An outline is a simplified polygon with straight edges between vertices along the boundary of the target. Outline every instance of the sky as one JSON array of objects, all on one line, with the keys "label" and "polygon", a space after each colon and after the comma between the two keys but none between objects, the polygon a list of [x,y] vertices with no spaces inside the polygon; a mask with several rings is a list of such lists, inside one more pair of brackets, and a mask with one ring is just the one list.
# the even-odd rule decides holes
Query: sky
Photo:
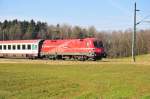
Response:
[{"label": "sky", "polygon": [[[144,17],[149,16],[144,20],[149,20],[150,22],[150,0],[4,0],[0,0],[0,21],[4,21],[5,19],[10,20],[17,19],[22,21],[25,20],[31,21],[29,20],[34,19],[35,21],[39,21],[46,22],[50,25],[63,24],[68,24],[74,26],[78,25],[86,28],[90,26],[95,26],[97,30],[125,30],[130,28],[131,30],[133,27],[133,20],[134,2],[136,1],[137,3],[137,8],[141,10],[137,13],[137,21],[141,21]],[[136,27],[140,29],[150,28],[150,23],[145,23],[143,22]]]}]

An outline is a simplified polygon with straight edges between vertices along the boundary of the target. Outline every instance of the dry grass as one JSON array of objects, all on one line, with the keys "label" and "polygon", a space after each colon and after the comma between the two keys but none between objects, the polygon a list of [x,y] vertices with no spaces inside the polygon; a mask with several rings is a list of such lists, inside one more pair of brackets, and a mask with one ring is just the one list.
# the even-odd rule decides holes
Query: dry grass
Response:
[{"label": "dry grass", "polygon": [[107,59],[100,61],[92,62],[94,61],[84,61],[86,62],[78,61],[60,61],[38,60],[16,59],[0,59],[0,99],[150,99],[150,74],[149,69],[150,71],[149,54],[144,56],[139,56],[136,63],[131,62],[129,58],[119,59]]}]

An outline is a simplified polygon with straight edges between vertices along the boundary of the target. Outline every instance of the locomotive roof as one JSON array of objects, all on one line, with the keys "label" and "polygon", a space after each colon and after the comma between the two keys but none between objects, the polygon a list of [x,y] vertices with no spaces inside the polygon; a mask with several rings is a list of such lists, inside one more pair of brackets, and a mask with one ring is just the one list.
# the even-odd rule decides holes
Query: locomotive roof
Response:
[{"label": "locomotive roof", "polygon": [[60,41],[73,40],[96,40],[96,38],[86,38],[80,39],[76,38],[74,39],[55,39],[53,40],[47,39],[44,41]]},{"label": "locomotive roof", "polygon": [[0,44],[7,43],[37,43],[41,41],[42,40],[7,40],[5,41],[0,41]]}]

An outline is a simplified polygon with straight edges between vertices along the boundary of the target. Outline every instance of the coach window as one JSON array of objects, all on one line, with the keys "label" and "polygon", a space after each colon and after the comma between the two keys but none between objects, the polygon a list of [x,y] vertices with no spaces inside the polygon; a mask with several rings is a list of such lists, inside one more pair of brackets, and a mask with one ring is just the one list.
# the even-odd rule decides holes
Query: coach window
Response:
[{"label": "coach window", "polygon": [[22,45],[22,50],[25,50],[26,48],[26,46],[24,45]]},{"label": "coach window", "polygon": [[32,50],[37,50],[37,45],[32,44]]},{"label": "coach window", "polygon": [[8,50],[11,50],[11,45],[8,45]]},{"label": "coach window", "polygon": [[6,50],[6,45],[3,45],[3,49]]},{"label": "coach window", "polygon": [[13,50],[17,49],[16,48],[15,44],[14,46],[13,44]]},{"label": "coach window", "polygon": [[37,45],[35,45],[35,50],[37,50]]},{"label": "coach window", "polygon": [[27,45],[27,49],[30,50],[31,50],[31,45]]},{"label": "coach window", "polygon": [[0,50],[2,50],[2,45],[0,45]]},{"label": "coach window", "polygon": [[17,45],[17,50],[20,50],[20,45]]}]

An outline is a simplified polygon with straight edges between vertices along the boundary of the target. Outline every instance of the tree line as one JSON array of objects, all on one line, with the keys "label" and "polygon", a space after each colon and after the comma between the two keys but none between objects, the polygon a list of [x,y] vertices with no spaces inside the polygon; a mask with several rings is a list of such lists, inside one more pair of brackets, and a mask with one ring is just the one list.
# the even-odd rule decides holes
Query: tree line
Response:
[{"label": "tree line", "polygon": [[[133,31],[130,29],[123,31],[97,31],[95,27],[93,26],[87,27],[89,28],[85,28],[78,26],[73,26],[66,24],[58,25],[60,24],[54,25],[49,25],[45,22],[41,22],[39,21],[35,22],[34,20],[28,21],[19,21],[16,19],[11,21],[6,20],[2,22],[0,22],[0,40],[19,40],[38,39],[67,39],[80,38],[80,39],[88,37],[97,37],[95,38],[100,39],[103,41],[105,49],[108,55],[108,57],[114,58],[115,57],[124,57],[131,56],[131,49],[132,35]],[[137,55],[150,53],[150,30],[148,29],[146,30],[141,30],[137,31],[136,51],[136,53]]]}]

